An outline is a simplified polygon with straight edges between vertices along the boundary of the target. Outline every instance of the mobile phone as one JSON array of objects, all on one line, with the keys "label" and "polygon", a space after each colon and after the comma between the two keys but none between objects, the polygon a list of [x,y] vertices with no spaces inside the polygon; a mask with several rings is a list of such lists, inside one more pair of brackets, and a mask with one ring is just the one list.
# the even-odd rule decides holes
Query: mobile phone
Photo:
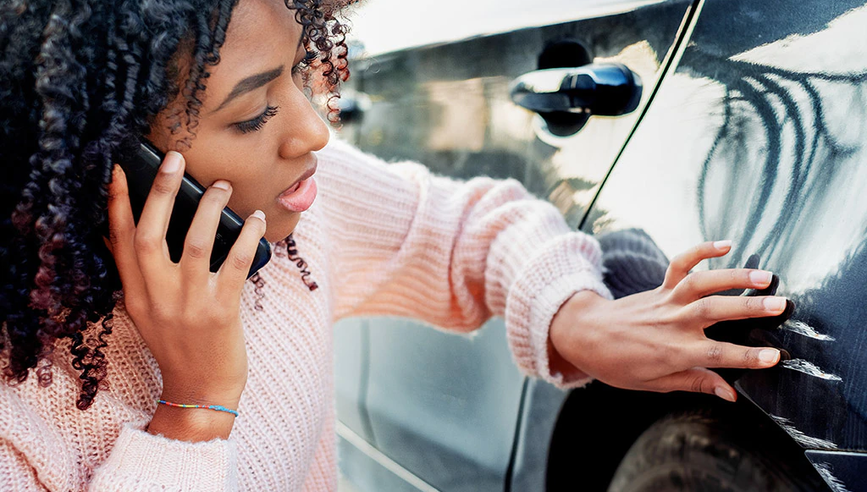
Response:
[{"label": "mobile phone", "polygon": [[[130,159],[122,159],[120,164],[126,175],[134,220],[138,223],[145,202],[163,159],[164,155],[149,142],[142,141],[138,149]],[[185,173],[175,201],[168,228],[166,239],[171,259],[176,262],[180,260],[183,250],[185,237],[190,226],[205,188],[189,175]],[[210,272],[216,272],[226,259],[231,248],[239,236],[244,222],[235,212],[226,207],[222,211],[210,260]],[[247,279],[270,261],[271,249],[269,244],[263,237],[259,242]]]}]

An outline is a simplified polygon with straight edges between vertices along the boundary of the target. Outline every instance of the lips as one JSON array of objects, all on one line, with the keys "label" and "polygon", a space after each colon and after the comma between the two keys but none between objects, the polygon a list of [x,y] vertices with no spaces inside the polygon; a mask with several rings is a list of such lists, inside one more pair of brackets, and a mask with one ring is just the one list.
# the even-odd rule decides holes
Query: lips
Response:
[{"label": "lips", "polygon": [[313,175],[316,170],[315,162],[295,183],[280,194],[276,201],[287,210],[293,212],[302,212],[309,209],[316,197],[318,189]]},{"label": "lips", "polygon": [[291,194],[298,190],[299,186],[300,187],[303,180],[302,181],[298,181],[295,185],[284,191],[281,195],[282,196]]}]

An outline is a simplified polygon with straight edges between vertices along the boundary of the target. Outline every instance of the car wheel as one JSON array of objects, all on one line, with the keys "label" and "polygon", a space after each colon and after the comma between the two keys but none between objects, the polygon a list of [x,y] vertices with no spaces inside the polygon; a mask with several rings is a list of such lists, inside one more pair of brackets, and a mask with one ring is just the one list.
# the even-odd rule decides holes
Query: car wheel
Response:
[{"label": "car wheel", "polygon": [[690,413],[668,416],[651,425],[632,446],[618,468],[610,485],[609,492],[729,491],[768,491],[779,492],[828,490],[823,481],[808,463],[801,450],[782,444],[781,440],[766,429],[740,423],[735,419],[726,419],[707,411],[695,411]]}]

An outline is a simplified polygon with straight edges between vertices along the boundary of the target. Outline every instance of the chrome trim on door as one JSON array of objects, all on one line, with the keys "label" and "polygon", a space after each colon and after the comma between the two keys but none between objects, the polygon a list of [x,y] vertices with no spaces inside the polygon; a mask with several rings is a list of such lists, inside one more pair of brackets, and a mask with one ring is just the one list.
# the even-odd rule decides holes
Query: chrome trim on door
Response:
[{"label": "chrome trim on door", "polygon": [[390,458],[374,447],[344,424],[339,421],[336,424],[336,431],[338,435],[381,466],[417,489],[422,492],[438,492],[438,490]]}]

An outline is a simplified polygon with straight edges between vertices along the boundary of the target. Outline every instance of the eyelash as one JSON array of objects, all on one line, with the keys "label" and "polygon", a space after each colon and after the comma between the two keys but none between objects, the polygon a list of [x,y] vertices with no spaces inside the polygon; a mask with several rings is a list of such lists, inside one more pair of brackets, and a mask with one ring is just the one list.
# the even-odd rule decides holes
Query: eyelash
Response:
[{"label": "eyelash", "polygon": [[[269,119],[277,114],[279,106],[268,106],[264,112],[255,118],[247,121],[236,123],[233,125],[243,134],[260,130]],[[307,52],[303,60],[291,69],[292,74],[296,75],[300,74],[309,67],[309,63],[317,56],[311,52]]]},{"label": "eyelash", "polygon": [[251,132],[260,130],[269,119],[277,114],[279,107],[277,106],[268,106],[263,113],[258,116],[257,117],[247,121],[236,123],[235,126],[241,133],[245,134]]}]

